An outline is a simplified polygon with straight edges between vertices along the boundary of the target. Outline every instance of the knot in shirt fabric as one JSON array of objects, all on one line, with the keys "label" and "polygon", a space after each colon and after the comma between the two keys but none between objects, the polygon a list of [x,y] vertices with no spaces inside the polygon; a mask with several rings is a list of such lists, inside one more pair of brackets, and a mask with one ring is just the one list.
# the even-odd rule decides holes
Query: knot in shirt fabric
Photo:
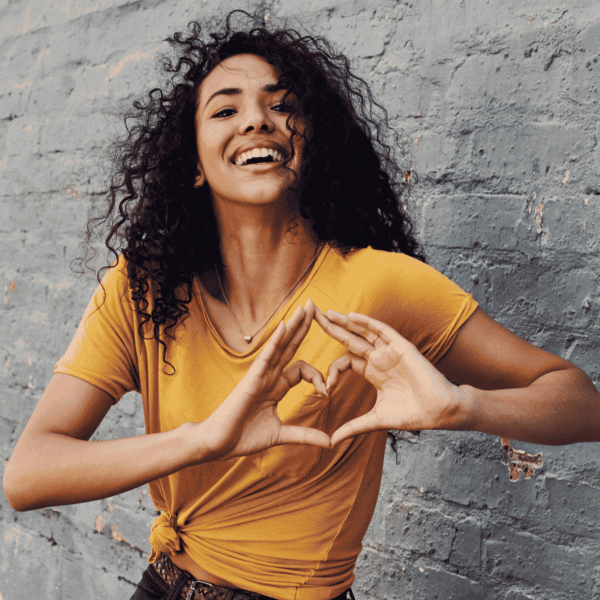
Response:
[{"label": "knot in shirt fabric", "polygon": [[154,522],[151,529],[150,540],[153,550],[149,560],[153,563],[161,554],[173,554],[181,551],[181,542],[179,534],[179,527],[177,521],[177,516],[164,511]]}]

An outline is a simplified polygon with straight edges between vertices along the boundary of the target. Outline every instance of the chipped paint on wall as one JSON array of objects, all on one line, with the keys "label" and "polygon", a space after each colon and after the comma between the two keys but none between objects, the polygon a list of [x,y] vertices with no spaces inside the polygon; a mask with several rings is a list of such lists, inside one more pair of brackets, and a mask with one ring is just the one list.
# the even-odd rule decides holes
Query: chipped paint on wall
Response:
[{"label": "chipped paint on wall", "polygon": [[536,230],[538,234],[541,234],[543,229],[542,224],[542,218],[543,214],[542,213],[544,205],[544,201],[540,201],[536,209],[535,216],[535,218]]}]

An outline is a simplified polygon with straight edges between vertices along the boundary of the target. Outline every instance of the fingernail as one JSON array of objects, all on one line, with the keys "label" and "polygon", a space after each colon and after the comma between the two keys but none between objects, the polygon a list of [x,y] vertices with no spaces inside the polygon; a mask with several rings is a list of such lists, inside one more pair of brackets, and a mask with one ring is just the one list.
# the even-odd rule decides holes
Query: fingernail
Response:
[{"label": "fingernail", "polygon": [[326,381],[326,389],[329,390],[331,385],[331,379],[329,376]]}]

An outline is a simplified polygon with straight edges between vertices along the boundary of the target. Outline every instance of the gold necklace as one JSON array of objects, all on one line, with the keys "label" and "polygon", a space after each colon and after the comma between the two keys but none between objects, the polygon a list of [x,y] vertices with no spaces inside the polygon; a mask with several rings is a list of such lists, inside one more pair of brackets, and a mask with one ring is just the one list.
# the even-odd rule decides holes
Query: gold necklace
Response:
[{"label": "gold necklace", "polygon": [[318,244],[314,256],[309,264],[281,301],[270,314],[264,322],[250,335],[246,335],[230,304],[224,291],[220,278],[216,264],[214,264],[215,271],[221,292],[226,303],[246,343],[250,344],[255,335],[263,328],[274,315],[298,284],[314,263],[320,251],[324,245]]}]

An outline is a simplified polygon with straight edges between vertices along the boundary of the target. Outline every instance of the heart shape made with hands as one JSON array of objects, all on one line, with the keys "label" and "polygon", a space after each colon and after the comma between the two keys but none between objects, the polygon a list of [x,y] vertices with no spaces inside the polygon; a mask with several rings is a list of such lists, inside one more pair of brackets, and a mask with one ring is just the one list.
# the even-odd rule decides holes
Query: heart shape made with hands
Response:
[{"label": "heart shape made with hands", "polygon": [[[459,404],[456,388],[420,354],[417,348],[389,326],[368,316],[352,313],[344,315],[329,310],[325,315],[309,300],[304,307],[300,306],[288,320],[279,324],[240,382],[203,425],[203,457],[210,456],[210,460],[222,460],[256,453],[282,444],[303,444],[330,447],[344,440],[364,433],[381,430],[450,429]],[[335,385],[341,372],[349,370],[359,374],[376,388],[376,402],[370,411],[345,423],[330,436],[317,428],[283,423],[278,415],[277,406],[291,388],[303,380],[312,384],[318,392],[324,395]],[[348,351],[330,364],[326,381],[316,368],[301,360],[289,364],[306,337],[313,320],[331,337],[345,346]]]}]

